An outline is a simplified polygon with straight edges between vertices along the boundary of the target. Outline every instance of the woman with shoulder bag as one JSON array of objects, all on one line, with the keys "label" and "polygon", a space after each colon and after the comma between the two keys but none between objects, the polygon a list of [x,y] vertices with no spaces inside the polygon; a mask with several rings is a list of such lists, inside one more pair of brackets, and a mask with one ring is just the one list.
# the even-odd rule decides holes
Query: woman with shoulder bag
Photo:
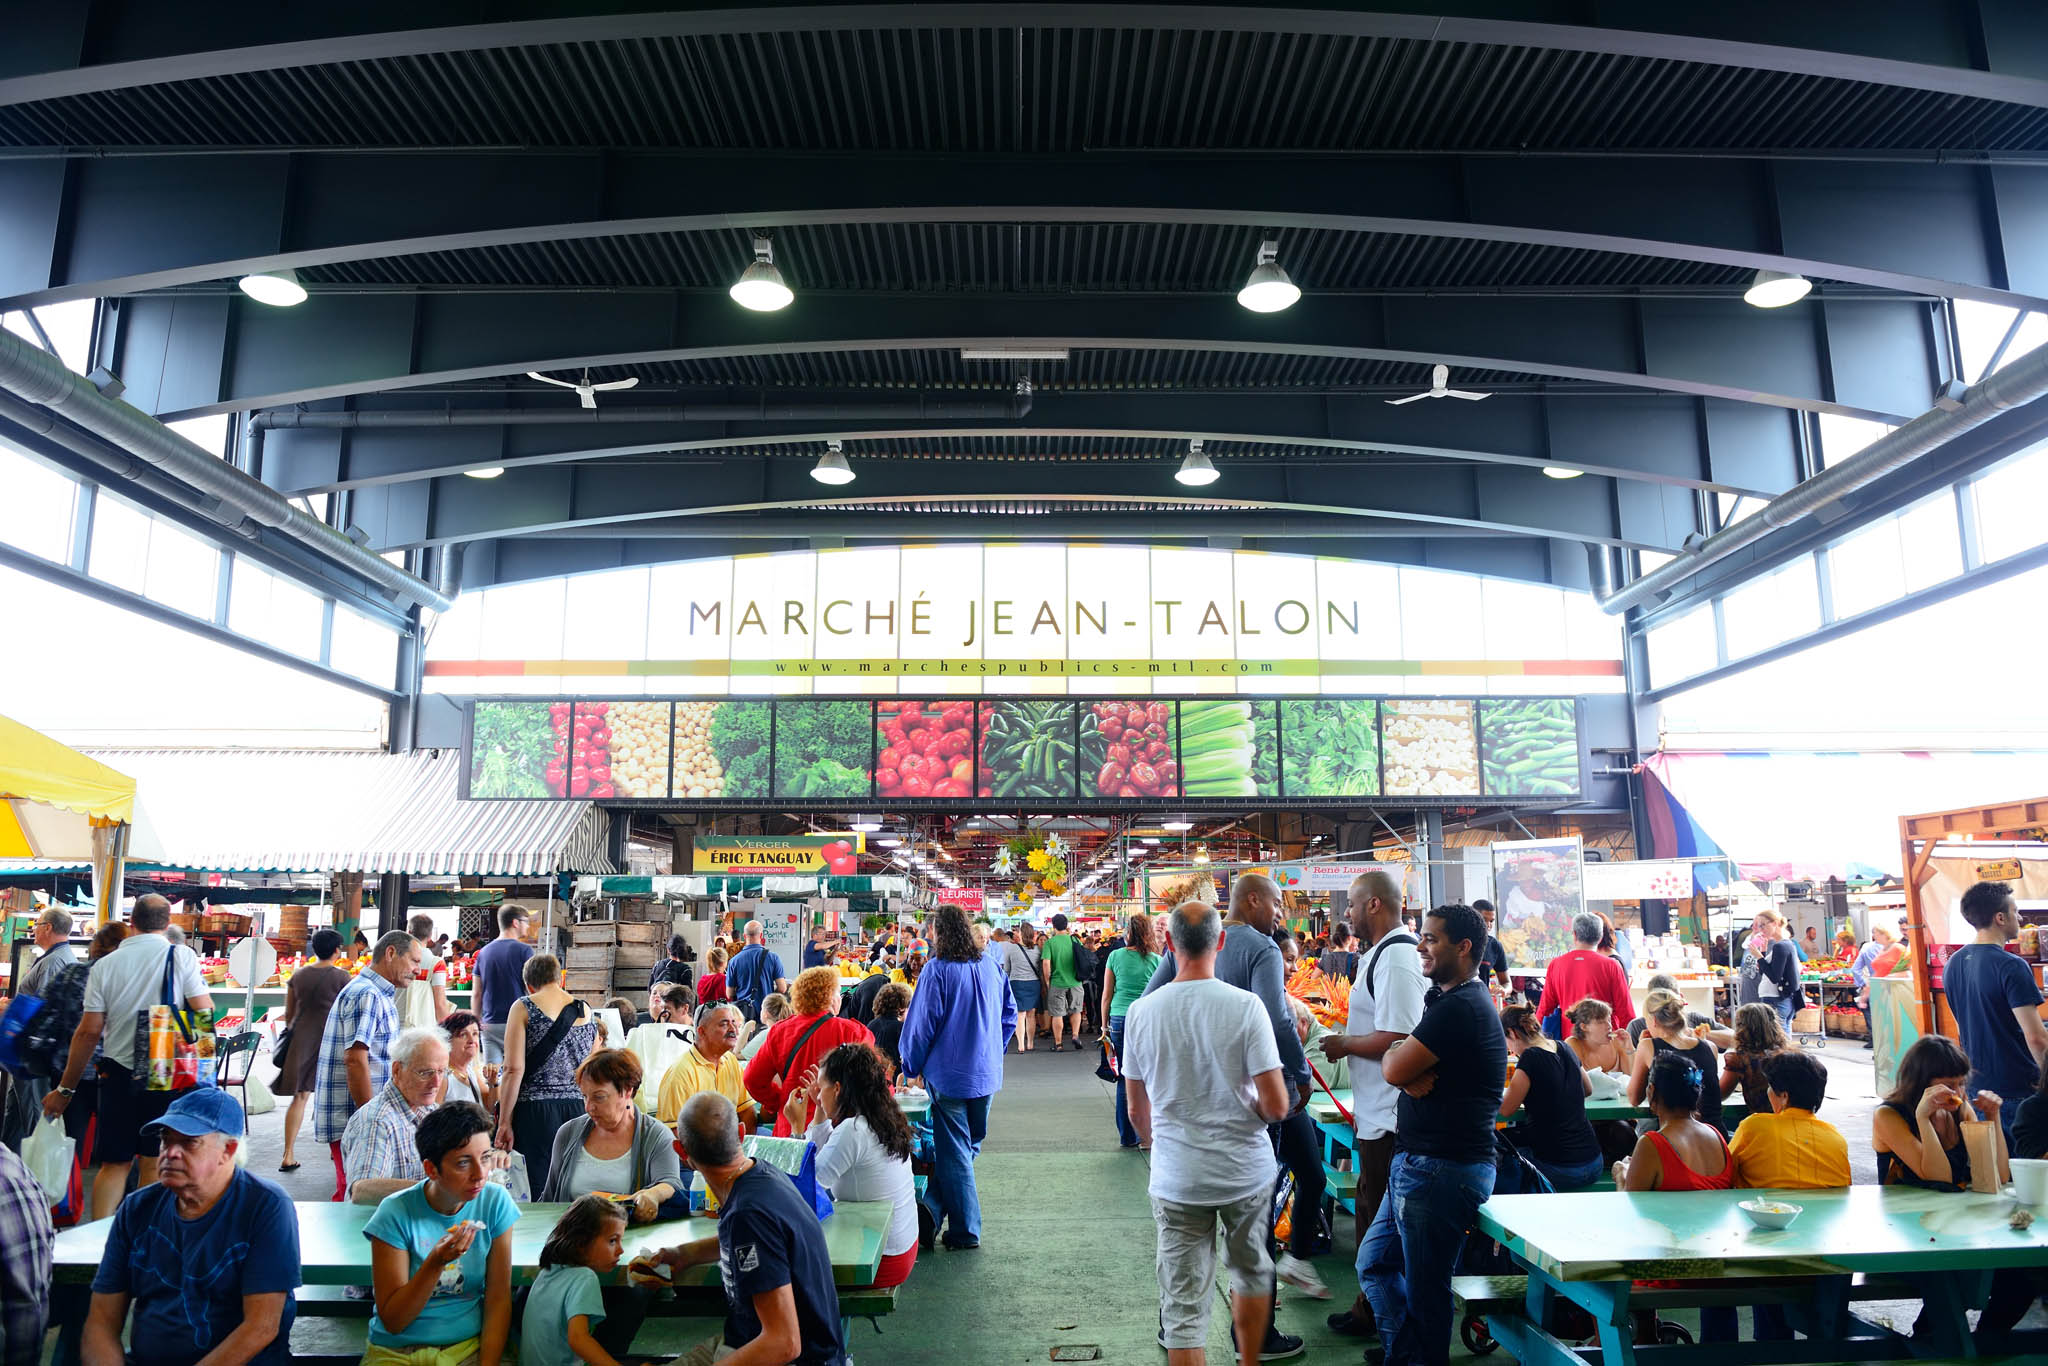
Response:
[{"label": "woman with shoulder bag", "polygon": [[500,1113],[495,1137],[496,1147],[517,1151],[524,1160],[530,1183],[544,1181],[559,1128],[583,1111],[583,1096],[575,1078],[579,1067],[603,1045],[603,1025],[590,1017],[584,1005],[560,986],[560,961],[549,954],[535,954],[525,962],[521,978],[529,993],[513,1004],[508,1014],[505,1056],[500,1077]]}]

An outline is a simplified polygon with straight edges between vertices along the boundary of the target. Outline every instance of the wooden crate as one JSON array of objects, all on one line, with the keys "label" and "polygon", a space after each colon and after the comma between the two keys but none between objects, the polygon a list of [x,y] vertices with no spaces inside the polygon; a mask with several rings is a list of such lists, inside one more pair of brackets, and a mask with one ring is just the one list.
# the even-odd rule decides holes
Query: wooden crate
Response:
[{"label": "wooden crate", "polygon": [[617,948],[612,946],[578,946],[569,949],[566,956],[565,968],[572,973],[579,972],[602,972],[608,975],[616,966]]},{"label": "wooden crate", "polygon": [[563,978],[564,989],[573,995],[600,1006],[611,993],[611,975],[609,969],[601,971],[566,971]]},{"label": "wooden crate", "polygon": [[644,973],[665,955],[665,950],[655,945],[626,943],[618,946],[616,951],[615,966],[620,969],[631,967]]},{"label": "wooden crate", "polygon": [[618,920],[623,923],[651,924],[659,927],[665,939],[672,912],[665,902],[648,899],[629,899],[618,902]]},{"label": "wooden crate", "polygon": [[640,945],[658,948],[665,945],[668,937],[666,926],[657,924],[608,921],[578,923],[570,928],[571,942],[577,945]]}]

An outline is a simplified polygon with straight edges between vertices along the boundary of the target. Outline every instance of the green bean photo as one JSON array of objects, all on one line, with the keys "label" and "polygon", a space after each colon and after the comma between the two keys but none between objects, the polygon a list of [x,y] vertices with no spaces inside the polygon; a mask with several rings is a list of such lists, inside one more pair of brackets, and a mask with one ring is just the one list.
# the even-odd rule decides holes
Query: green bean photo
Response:
[{"label": "green bean photo", "polygon": [[1580,792],[1580,754],[1574,698],[1490,698],[1479,701],[1479,722],[1483,785],[1488,796],[1574,796]]}]

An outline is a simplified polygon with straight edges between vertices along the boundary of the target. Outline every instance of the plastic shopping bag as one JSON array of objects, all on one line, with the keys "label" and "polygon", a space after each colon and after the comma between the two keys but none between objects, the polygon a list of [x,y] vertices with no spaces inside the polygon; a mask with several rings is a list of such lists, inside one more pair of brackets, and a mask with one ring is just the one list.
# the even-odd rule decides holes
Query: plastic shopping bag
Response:
[{"label": "plastic shopping bag", "polygon": [[64,1201],[69,1191],[75,1156],[75,1143],[67,1134],[61,1121],[44,1117],[22,1144],[20,1154],[24,1164],[45,1193],[49,1203],[53,1207]]}]

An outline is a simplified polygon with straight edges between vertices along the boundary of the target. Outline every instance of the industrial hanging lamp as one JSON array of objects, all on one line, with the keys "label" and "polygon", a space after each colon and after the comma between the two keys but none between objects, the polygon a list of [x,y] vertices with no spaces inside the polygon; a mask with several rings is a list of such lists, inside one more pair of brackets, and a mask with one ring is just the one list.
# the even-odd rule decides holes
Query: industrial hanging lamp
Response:
[{"label": "industrial hanging lamp", "polygon": [[1302,292],[1277,262],[1278,240],[1267,239],[1259,245],[1255,267],[1236,296],[1240,305],[1253,312],[1270,313],[1286,310],[1299,300]]},{"label": "industrial hanging lamp", "polygon": [[754,259],[729,289],[730,297],[743,307],[760,312],[776,311],[786,307],[793,301],[793,292],[774,263],[771,240],[765,235],[756,235],[753,239]]},{"label": "industrial hanging lamp", "polygon": [[828,450],[818,461],[810,473],[813,480],[830,485],[843,485],[853,482],[856,476],[849,466],[843,453],[842,443],[837,439],[828,441]]},{"label": "industrial hanging lamp", "polygon": [[1202,438],[1192,438],[1189,444],[1189,449],[1174,476],[1177,481],[1185,485],[1204,486],[1216,482],[1220,475],[1204,452]]},{"label": "industrial hanging lamp", "polygon": [[291,307],[304,302],[308,296],[306,289],[300,284],[294,270],[287,268],[278,271],[246,275],[237,282],[242,292],[258,302],[277,307]]},{"label": "industrial hanging lamp", "polygon": [[1813,287],[1811,281],[1799,274],[1759,269],[1743,297],[1746,302],[1757,308],[1778,308],[1794,303],[1806,297]]}]

